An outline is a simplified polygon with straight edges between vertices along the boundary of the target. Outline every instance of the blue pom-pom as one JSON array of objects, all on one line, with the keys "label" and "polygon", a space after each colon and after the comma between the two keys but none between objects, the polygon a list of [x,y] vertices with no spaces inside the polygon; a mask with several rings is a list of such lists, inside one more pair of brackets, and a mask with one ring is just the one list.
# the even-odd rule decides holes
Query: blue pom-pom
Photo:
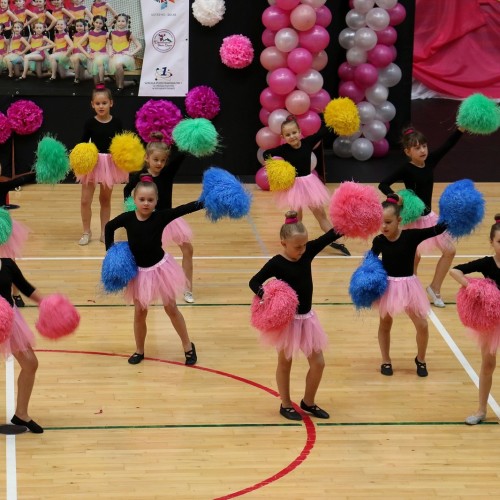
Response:
[{"label": "blue pom-pom", "polygon": [[103,261],[101,272],[101,278],[105,291],[109,293],[114,293],[118,292],[127,286],[128,282],[137,275],[138,269],[133,255],[129,247],[128,242],[120,242],[113,245],[107,252]]},{"label": "blue pom-pom", "polygon": [[249,212],[251,204],[251,194],[244,187],[237,178],[225,170],[217,167],[211,167],[204,172],[202,193],[199,199],[205,205],[207,217],[214,222],[224,217],[228,217],[234,219],[238,219],[246,216]]},{"label": "blue pom-pom", "polygon": [[484,217],[485,211],[485,201],[482,193],[477,190],[471,180],[467,179],[463,179],[447,186],[440,197],[439,204],[439,212],[440,210],[439,222],[443,222],[449,225],[447,229],[451,236],[458,238],[471,234],[476,227],[480,224]]},{"label": "blue pom-pom", "polygon": [[374,301],[378,300],[386,291],[388,284],[388,280],[387,273],[381,261],[372,251],[368,251],[359,267],[354,272],[351,278],[349,288],[349,293],[352,299],[356,309],[370,308]]}]

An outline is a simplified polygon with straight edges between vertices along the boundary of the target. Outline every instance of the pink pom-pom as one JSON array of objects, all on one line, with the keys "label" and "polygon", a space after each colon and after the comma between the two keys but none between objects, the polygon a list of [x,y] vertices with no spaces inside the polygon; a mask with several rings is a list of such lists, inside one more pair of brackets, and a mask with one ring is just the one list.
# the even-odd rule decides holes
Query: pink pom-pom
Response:
[{"label": "pink pom-pom", "polygon": [[279,332],[293,320],[298,306],[298,298],[296,292],[286,283],[278,279],[274,279],[263,285],[264,294],[262,300],[257,296],[254,297],[251,307],[251,324],[256,328],[262,332],[269,333]]},{"label": "pink pom-pom", "polygon": [[39,306],[39,317],[35,325],[40,334],[46,338],[57,339],[70,334],[74,332],[78,326],[80,321],[80,316],[77,310],[71,303],[68,298],[60,294],[52,294],[43,298]]},{"label": "pink pom-pom", "polygon": [[170,101],[164,100],[155,100],[151,99],[144,104],[136,113],[135,126],[141,138],[146,142],[150,142],[152,132],[162,132],[164,140],[167,144],[172,144],[172,129],[182,120],[182,114],[180,110],[175,104]]},{"label": "pink pom-pom", "polygon": [[28,100],[19,100],[10,105],[7,111],[7,116],[12,130],[20,135],[28,135],[33,133],[41,127],[43,120],[43,112],[41,108],[32,101]]},{"label": "pink pom-pom", "polygon": [[330,217],[333,225],[336,231],[348,237],[366,239],[379,231],[382,222],[383,212],[377,191],[374,187],[360,184],[351,181],[341,183],[339,187],[333,193],[330,204]]},{"label": "pink pom-pom", "polygon": [[5,114],[4,114],[0,112],[0,144],[2,144],[6,142],[10,137],[12,132],[11,126],[8,119]]},{"label": "pink pom-pom", "polygon": [[185,99],[185,107],[188,115],[193,118],[204,118],[210,120],[214,118],[220,111],[220,102],[219,98],[213,89],[210,87],[204,85],[195,87],[188,92]]},{"label": "pink pom-pom", "polygon": [[10,337],[13,324],[13,320],[14,316],[13,310],[9,303],[2,297],[0,297],[0,344],[6,341]]},{"label": "pink pom-pom", "polygon": [[254,51],[251,40],[247,37],[243,35],[232,35],[223,39],[220,49],[220,54],[222,62],[227,66],[234,69],[239,69],[247,67],[252,63],[254,56]]}]

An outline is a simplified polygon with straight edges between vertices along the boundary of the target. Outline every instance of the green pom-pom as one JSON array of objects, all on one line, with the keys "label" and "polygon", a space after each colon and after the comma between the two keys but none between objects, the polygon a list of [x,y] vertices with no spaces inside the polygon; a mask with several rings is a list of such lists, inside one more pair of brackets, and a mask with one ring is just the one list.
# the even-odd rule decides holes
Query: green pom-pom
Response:
[{"label": "green pom-pom", "polygon": [[63,180],[66,176],[70,168],[68,154],[65,145],[48,134],[38,142],[35,165],[34,165],[37,183],[51,184],[55,184]]},{"label": "green pom-pom", "polygon": [[172,136],[179,150],[189,153],[197,157],[201,157],[211,155],[216,151],[218,144],[218,134],[215,128],[211,122],[204,118],[196,118],[194,119],[185,119],[180,121],[175,127],[172,132]]},{"label": "green pom-pom", "polygon": [[135,202],[132,196],[128,196],[124,201],[124,211],[126,212],[135,211],[137,207],[136,206]]},{"label": "green pom-pom", "polygon": [[397,192],[398,195],[403,198],[403,203],[400,215],[402,219],[401,223],[405,225],[415,221],[421,216],[425,208],[425,204],[412,190],[404,189]]},{"label": "green pom-pom", "polygon": [[464,100],[459,107],[456,122],[458,126],[473,134],[487,135],[496,131],[500,126],[500,109],[495,102],[482,94],[478,93],[470,96]]},{"label": "green pom-pom", "polygon": [[5,244],[9,239],[12,233],[12,220],[10,215],[8,211],[0,207],[0,245]]}]

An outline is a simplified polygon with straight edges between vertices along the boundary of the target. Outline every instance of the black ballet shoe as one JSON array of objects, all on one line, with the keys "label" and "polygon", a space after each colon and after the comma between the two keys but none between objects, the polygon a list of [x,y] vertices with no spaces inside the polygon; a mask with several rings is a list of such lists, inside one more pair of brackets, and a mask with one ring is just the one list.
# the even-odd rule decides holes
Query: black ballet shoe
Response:
[{"label": "black ballet shoe", "polygon": [[25,427],[33,433],[38,434],[44,433],[44,429],[33,420],[27,421],[25,421],[14,415],[11,420],[11,423],[15,425],[23,426]]},{"label": "black ballet shoe", "polygon": [[15,305],[19,308],[24,307],[25,307],[25,304],[21,296],[19,295],[13,295],[12,297]]},{"label": "black ballet shoe", "polygon": [[417,375],[420,377],[426,377],[428,376],[428,372],[426,367],[426,363],[420,362],[415,356],[415,363],[417,367]]},{"label": "black ballet shoe", "polygon": [[130,364],[134,365],[139,364],[143,359],[144,361],[144,354],[134,353],[133,355],[129,357],[128,362]]},{"label": "black ballet shoe", "polygon": [[192,349],[184,353],[185,355],[185,365],[190,366],[195,365],[197,361],[197,355],[194,343],[191,342]]},{"label": "black ballet shoe", "polygon": [[393,374],[392,364],[390,363],[385,363],[381,365],[380,371],[382,375],[388,376],[392,376]]},{"label": "black ballet shoe", "polygon": [[345,245],[339,243],[333,242],[329,245],[329,246],[337,250],[343,254],[345,256],[351,256],[350,252],[349,251]]},{"label": "black ballet shoe", "polygon": [[327,412],[316,405],[315,404],[310,406],[305,404],[303,400],[302,400],[300,404],[300,408],[318,418],[327,419],[331,418],[330,417],[330,416]]},{"label": "black ballet shoe", "polygon": [[297,421],[301,421],[303,420],[301,415],[292,407],[283,407],[281,404],[280,409],[280,414],[284,417],[289,420]]}]

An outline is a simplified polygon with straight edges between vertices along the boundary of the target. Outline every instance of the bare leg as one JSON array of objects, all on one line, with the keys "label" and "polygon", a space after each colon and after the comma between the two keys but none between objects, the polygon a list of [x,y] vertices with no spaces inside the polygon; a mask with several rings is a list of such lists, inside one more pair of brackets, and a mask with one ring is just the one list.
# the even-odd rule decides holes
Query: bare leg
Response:
[{"label": "bare leg", "polygon": [[147,325],[146,320],[148,312],[148,309],[143,309],[141,305],[136,301],[134,304],[135,308],[134,313],[134,334],[136,345],[136,353],[140,354],[144,354],[145,341],[147,334]]},{"label": "bare leg", "polygon": [[426,352],[428,343],[429,336],[428,323],[426,318],[421,318],[410,312],[409,316],[415,326],[416,330],[417,356],[417,360],[422,363],[425,363]]},{"label": "bare leg", "polygon": [[181,340],[184,352],[189,352],[192,348],[191,341],[188,334],[186,325],[185,320],[182,314],[178,308],[174,300],[173,300],[167,304],[164,304],[164,309],[171,321],[174,328],[179,336]]},{"label": "bare leg", "polygon": [[123,89],[124,85],[124,72],[123,65],[121,64],[117,64],[116,67],[115,75],[116,85],[118,89]]},{"label": "bare leg", "polygon": [[483,346],[482,349],[482,361],[479,382],[479,406],[476,415],[484,418],[486,416],[488,399],[492,385],[492,378],[496,365],[496,354],[491,354],[488,348]]},{"label": "bare leg", "polygon": [[302,209],[298,209],[297,211],[297,215],[298,221],[302,221],[303,217],[303,213]]},{"label": "bare leg", "polygon": [[83,232],[90,234],[91,230],[92,202],[96,186],[95,184],[82,184],[81,199],[81,216],[83,228]]},{"label": "bare leg", "polygon": [[113,189],[105,186],[101,184],[100,187],[99,197],[100,207],[101,238],[104,243],[104,233],[105,227],[107,223],[110,219],[111,209],[111,198]]},{"label": "bare leg", "polygon": [[383,318],[380,316],[378,332],[378,337],[379,345],[381,353],[382,360],[382,364],[391,364],[390,351],[390,334],[393,322],[393,318],[389,315],[388,315]]},{"label": "bare leg", "polygon": [[443,251],[442,255],[438,261],[435,271],[433,279],[430,285],[432,289],[436,294],[440,294],[442,284],[451,266],[453,260],[455,256],[456,252],[455,247]]},{"label": "bare leg", "polygon": [[18,386],[17,401],[15,415],[28,423],[31,419],[28,413],[28,407],[35,380],[35,376],[38,366],[38,361],[36,356],[31,347],[26,351],[13,353],[21,368],[18,379]]},{"label": "bare leg", "polygon": [[187,242],[178,246],[181,250],[182,254],[182,267],[185,275],[189,283],[188,288],[189,291],[192,292],[193,286],[193,247],[191,243]]},{"label": "bare leg", "polygon": [[311,406],[315,405],[315,398],[319,385],[321,381],[325,365],[323,353],[321,352],[315,352],[310,356],[308,357],[309,369],[306,378],[305,394],[303,400],[307,406]]},{"label": "bare leg", "polygon": [[332,229],[332,226],[326,215],[325,211],[323,207],[310,207],[310,209],[317,221],[318,221],[321,228],[325,233]]},{"label": "bare leg", "polygon": [[279,393],[281,398],[283,408],[288,408],[292,407],[292,404],[290,394],[290,375],[292,363],[292,359],[287,359],[283,351],[279,351],[278,356],[278,363],[276,371],[276,379]]}]

